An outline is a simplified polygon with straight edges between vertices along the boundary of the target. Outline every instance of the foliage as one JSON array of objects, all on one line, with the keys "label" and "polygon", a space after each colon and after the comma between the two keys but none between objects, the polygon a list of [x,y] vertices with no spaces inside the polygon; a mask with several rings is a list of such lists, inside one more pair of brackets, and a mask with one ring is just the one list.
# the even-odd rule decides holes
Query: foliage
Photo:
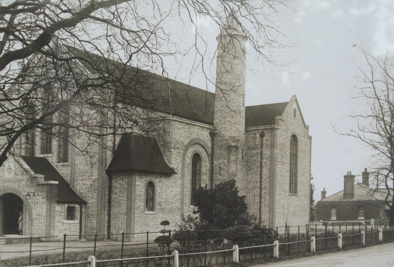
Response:
[{"label": "foliage", "polygon": [[[310,221],[315,221],[315,210],[314,203],[315,203],[314,196],[315,186],[311,181],[310,186]],[[313,178],[314,177],[310,178],[313,179]]]},{"label": "foliage", "polygon": [[363,106],[367,108],[347,116],[353,121],[355,126],[349,131],[345,132],[339,132],[340,134],[353,137],[359,140],[373,151],[373,165],[377,175],[377,184],[383,183],[386,189],[381,191],[386,194],[385,204],[390,208],[390,225],[394,226],[394,196],[393,192],[394,184],[394,96],[394,61],[386,55],[384,57],[374,56],[362,50],[367,66],[366,70],[359,68],[361,75],[361,85],[355,87],[356,92],[354,98],[363,102]]},{"label": "foliage", "polygon": [[196,191],[195,200],[195,206],[198,208],[193,212],[199,215],[201,222],[201,226],[205,225],[210,229],[224,229],[242,224],[250,224],[251,217],[247,210],[247,205],[245,201],[245,196],[239,196],[239,191],[235,180],[229,180],[231,181],[222,182],[216,185],[213,189],[201,188]]},{"label": "foliage", "polygon": [[[201,30],[199,21],[204,20],[220,29],[225,29],[225,21],[230,14],[234,14],[241,33],[247,37],[250,45],[256,52],[258,58],[265,62],[273,63],[267,49],[284,47],[277,37],[284,36],[275,26],[272,16],[277,13],[278,7],[285,5],[285,0],[263,1],[205,1],[193,0],[189,1],[103,0],[56,0],[50,1],[28,0],[6,0],[1,2],[0,15],[0,92],[0,166],[4,163],[10,153],[14,153],[14,146],[19,138],[35,129],[62,138],[56,127],[65,127],[99,137],[115,135],[125,129],[145,134],[151,129],[146,129],[148,123],[143,123],[139,118],[149,118],[155,107],[166,103],[158,103],[157,95],[152,92],[154,75],[147,75],[142,69],[165,75],[168,62],[189,62],[192,75],[199,68],[202,73],[207,73],[205,61],[211,62],[207,55],[207,43]],[[62,117],[60,113],[70,105],[74,107],[69,124],[57,117]],[[48,88],[52,91],[53,99],[48,99],[41,93]],[[90,144],[79,145],[69,142],[82,151],[88,150]],[[25,119],[32,102],[37,108]],[[122,105],[118,99],[131,101],[128,106]],[[143,107],[152,111],[146,114],[136,107]],[[138,67],[138,72],[130,72],[130,65]],[[89,107],[93,114],[85,112],[83,107]],[[214,82],[207,76],[207,83]],[[186,56],[191,56],[192,60],[185,60]],[[133,92],[126,93],[129,88],[133,88]],[[100,141],[92,139],[92,143]]]}]

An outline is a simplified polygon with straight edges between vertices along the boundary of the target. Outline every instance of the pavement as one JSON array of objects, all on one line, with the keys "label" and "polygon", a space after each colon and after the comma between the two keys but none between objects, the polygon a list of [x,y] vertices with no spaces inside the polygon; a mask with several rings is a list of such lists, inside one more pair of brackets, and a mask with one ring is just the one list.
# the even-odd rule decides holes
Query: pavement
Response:
[{"label": "pavement", "polygon": [[328,267],[336,266],[343,267],[354,267],[352,266],[361,267],[388,266],[394,266],[394,243],[386,243],[388,244],[377,245],[369,247],[351,250],[319,255],[285,261],[260,265],[253,265],[254,267],[265,266],[271,267],[276,266],[291,267],[298,266],[307,267],[311,266]]}]

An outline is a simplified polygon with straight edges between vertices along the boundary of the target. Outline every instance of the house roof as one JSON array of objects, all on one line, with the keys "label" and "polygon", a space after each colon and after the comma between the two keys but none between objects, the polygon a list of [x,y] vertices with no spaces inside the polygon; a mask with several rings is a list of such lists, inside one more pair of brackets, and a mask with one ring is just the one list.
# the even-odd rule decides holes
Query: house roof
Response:
[{"label": "house roof", "polygon": [[[134,67],[109,59],[105,59],[101,56],[74,48],[68,46],[68,50],[76,56],[84,67],[92,74],[101,74],[107,76],[109,75],[114,77],[116,81],[120,81],[118,100],[123,103],[146,108],[188,119],[212,125],[214,124],[214,104],[215,94],[208,91],[195,87]],[[249,127],[253,126],[274,125],[276,116],[282,115],[288,102],[279,103],[246,107],[245,116],[245,126]]]},{"label": "house roof", "polygon": [[250,106],[246,107],[245,114],[245,126],[248,127],[268,125],[275,125],[275,118],[282,115],[288,103],[289,102],[284,102],[280,103],[268,104],[264,105]]},{"label": "house roof", "polygon": [[46,158],[42,157],[21,156],[21,157],[29,167],[35,174],[39,174],[44,175],[44,181],[58,181],[57,190],[57,203],[80,204],[88,204],[85,200],[77,194],[67,181]]},{"label": "house roof", "polygon": [[374,201],[379,200],[384,201],[385,199],[386,193],[385,193],[380,189],[374,189],[365,185],[361,183],[358,183],[354,185],[354,197],[351,199],[345,199],[343,198],[343,194],[344,190],[342,190],[336,193],[321,200],[319,201],[322,202],[345,201]]},{"label": "house roof", "polygon": [[168,165],[155,138],[148,137],[132,134],[123,134],[121,137],[113,158],[106,171],[122,171],[126,170],[129,171],[150,173],[170,175],[176,174],[174,169]]}]

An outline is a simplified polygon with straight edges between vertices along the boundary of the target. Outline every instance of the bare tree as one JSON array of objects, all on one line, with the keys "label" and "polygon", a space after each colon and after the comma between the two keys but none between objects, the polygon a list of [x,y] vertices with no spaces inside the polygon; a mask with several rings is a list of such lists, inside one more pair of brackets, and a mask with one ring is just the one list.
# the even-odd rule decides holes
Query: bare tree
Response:
[{"label": "bare tree", "polygon": [[119,128],[136,129],[136,131],[150,131],[145,119],[153,116],[151,112],[156,110],[165,111],[168,104],[163,97],[158,97],[159,87],[168,80],[152,73],[165,74],[164,58],[182,56],[193,49],[195,55],[194,66],[203,66],[205,54],[203,46],[205,41],[202,33],[195,29],[192,42],[186,48],[174,44],[181,43],[178,33],[167,29],[168,23],[177,23],[178,31],[188,30],[191,25],[198,30],[197,18],[206,18],[222,29],[228,14],[236,13],[237,23],[260,59],[270,62],[269,49],[283,46],[277,40],[277,34],[282,35],[276,28],[271,18],[285,2],[281,0],[269,1],[217,1],[195,0],[188,1],[176,0],[163,1],[99,0],[8,0],[0,5],[0,137],[0,167],[13,150],[17,140],[23,137],[28,145],[35,130],[62,138],[68,129],[74,129],[99,136],[110,134],[116,134]]},{"label": "bare tree", "polygon": [[380,177],[376,177],[377,183],[381,182],[385,185],[387,196],[386,194],[385,203],[390,209],[389,222],[392,227],[394,224],[394,197],[393,193],[394,183],[394,89],[394,62],[387,54],[383,57],[374,56],[362,49],[368,68],[368,69],[359,68],[362,79],[362,85],[356,87],[357,93],[354,97],[366,103],[368,108],[364,113],[349,115],[349,118],[356,122],[355,127],[348,132],[339,132],[341,134],[357,138],[374,151],[373,158],[375,173]]}]

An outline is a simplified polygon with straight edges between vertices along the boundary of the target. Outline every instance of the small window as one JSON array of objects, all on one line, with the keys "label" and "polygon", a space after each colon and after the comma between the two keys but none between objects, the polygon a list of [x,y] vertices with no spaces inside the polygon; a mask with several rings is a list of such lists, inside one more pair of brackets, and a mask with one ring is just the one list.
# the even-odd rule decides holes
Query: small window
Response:
[{"label": "small window", "polygon": [[151,212],[155,211],[155,187],[153,182],[149,182],[147,185],[146,194],[146,211],[150,211]]},{"label": "small window", "polygon": [[365,218],[364,217],[364,213],[363,208],[360,208],[359,211],[358,216],[358,220],[364,220]]},{"label": "small window", "polygon": [[74,206],[67,206],[67,220],[76,220],[76,207]]},{"label": "small window", "polygon": [[296,118],[297,114],[297,110],[298,109],[294,108],[294,118]]},{"label": "small window", "polygon": [[331,219],[329,220],[337,220],[336,215],[336,208],[332,208],[331,211]]}]

